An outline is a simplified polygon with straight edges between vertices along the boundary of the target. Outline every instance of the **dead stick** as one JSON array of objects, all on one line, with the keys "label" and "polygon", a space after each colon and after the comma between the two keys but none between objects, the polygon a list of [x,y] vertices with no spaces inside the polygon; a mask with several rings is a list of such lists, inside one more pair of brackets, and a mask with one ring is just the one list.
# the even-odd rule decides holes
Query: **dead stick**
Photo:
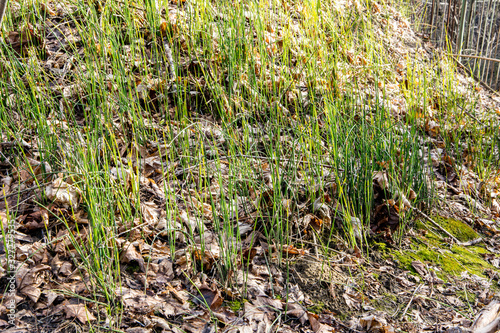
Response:
[{"label": "dead stick", "polygon": [[473,58],[474,59],[485,60],[495,62],[500,62],[500,59],[498,59],[486,57],[472,55],[456,54],[449,54],[450,56],[457,57]]},{"label": "dead stick", "polygon": [[459,244],[461,243],[457,238],[450,233],[440,225],[416,207],[411,206],[412,209],[417,212],[422,216],[428,221],[445,233],[448,236],[453,239],[453,241]]},{"label": "dead stick", "polygon": [[410,299],[410,300],[406,306],[401,316],[401,318],[405,319],[404,318],[404,317],[406,314],[415,296],[415,295],[423,284],[420,284],[414,291]]}]

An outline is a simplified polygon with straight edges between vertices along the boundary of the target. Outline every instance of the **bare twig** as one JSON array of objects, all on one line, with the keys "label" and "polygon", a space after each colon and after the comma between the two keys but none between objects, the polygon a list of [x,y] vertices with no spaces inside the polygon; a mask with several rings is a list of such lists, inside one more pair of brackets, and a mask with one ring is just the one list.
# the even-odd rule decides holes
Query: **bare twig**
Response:
[{"label": "bare twig", "polygon": [[483,241],[483,238],[479,237],[480,238],[475,239],[465,242],[459,242],[458,244],[462,246],[470,246],[474,245]]},{"label": "bare twig", "polygon": [[412,206],[412,210],[416,211],[428,221],[438,228],[448,236],[455,242],[458,244],[461,244],[461,242],[454,236],[445,229],[431,218],[427,215],[417,208]]},{"label": "bare twig", "polygon": [[401,316],[403,319],[406,314],[416,294],[423,284],[420,284],[420,285],[416,287],[410,299],[403,312]]},{"label": "bare twig", "polygon": [[495,62],[500,62],[500,59],[491,58],[479,56],[472,55],[456,54],[447,54],[454,57],[461,57],[477,59],[490,61]]}]

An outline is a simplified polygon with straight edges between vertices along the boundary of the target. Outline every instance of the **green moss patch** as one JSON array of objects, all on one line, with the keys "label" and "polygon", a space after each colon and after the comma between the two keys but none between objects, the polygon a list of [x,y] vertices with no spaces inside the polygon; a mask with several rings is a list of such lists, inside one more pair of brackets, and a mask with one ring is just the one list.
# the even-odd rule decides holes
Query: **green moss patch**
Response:
[{"label": "green moss patch", "polygon": [[430,249],[424,245],[419,245],[416,250],[395,251],[393,254],[403,268],[416,273],[411,264],[412,262],[417,260],[439,269],[435,272],[442,280],[448,280],[448,275],[458,276],[464,271],[480,276],[485,277],[484,272],[487,268],[496,270],[493,266],[481,258],[480,254],[459,246],[453,246],[451,250],[441,249]]},{"label": "green moss patch", "polygon": [[[450,275],[454,276],[458,276],[464,271],[483,277],[486,269],[498,270],[493,266],[483,259],[483,254],[490,252],[481,246],[474,246],[466,247],[454,244],[450,246],[446,238],[448,236],[424,222],[420,221],[414,226],[418,229],[426,229],[425,234],[413,238],[409,249],[390,252],[399,263],[401,267],[416,273],[412,266],[412,262],[417,260],[435,269],[436,275],[447,282]],[[432,218],[459,240],[463,242],[478,238],[479,236],[471,227],[464,223],[456,220],[439,217]]]},{"label": "green moss patch", "polygon": [[468,225],[460,221],[451,218],[435,217],[434,216],[434,220],[438,223],[445,229],[458,239],[459,241],[464,242],[472,240],[477,238],[480,236]]},{"label": "green moss patch", "polygon": [[307,309],[308,311],[316,314],[319,314],[323,312],[325,308],[325,304],[323,302],[319,301],[315,303],[317,304],[311,305],[313,306],[307,307]]},{"label": "green moss patch", "polygon": [[234,301],[227,301],[226,304],[233,312],[237,313],[241,310],[242,310],[244,305],[244,301],[236,300],[232,300]]},{"label": "green moss patch", "polygon": [[[438,216],[434,216],[433,220],[459,240],[459,241],[464,242],[472,240],[477,238],[480,236],[469,225],[461,221],[450,218],[446,218]],[[415,229],[420,230],[424,230],[429,231],[425,238],[436,240],[441,240],[446,236],[442,231],[426,221],[420,220],[415,223]]]}]

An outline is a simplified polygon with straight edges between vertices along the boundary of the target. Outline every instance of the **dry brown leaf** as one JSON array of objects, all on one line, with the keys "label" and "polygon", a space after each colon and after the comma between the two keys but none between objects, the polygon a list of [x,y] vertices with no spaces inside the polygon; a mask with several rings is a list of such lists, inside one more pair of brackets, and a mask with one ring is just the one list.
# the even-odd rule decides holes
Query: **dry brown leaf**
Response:
[{"label": "dry brown leaf", "polygon": [[121,298],[124,305],[128,310],[140,314],[147,314],[156,311],[160,311],[163,315],[168,316],[178,315],[186,312],[190,309],[186,302],[183,306],[174,300],[168,300],[157,295],[151,296],[145,294],[143,290],[135,290],[127,288],[116,289],[116,294]]},{"label": "dry brown leaf", "polygon": [[38,302],[39,296],[41,295],[41,291],[38,287],[43,283],[46,278],[41,274],[45,271],[49,271],[51,267],[47,265],[38,265],[32,268],[28,268],[26,265],[22,265],[18,270],[16,274],[16,285],[19,291],[26,296],[28,296],[34,303]]},{"label": "dry brown leaf", "polygon": [[145,272],[145,263],[143,258],[139,252],[136,248],[134,244],[127,241],[123,245],[122,249],[123,251],[120,256],[120,262],[125,263],[127,263],[136,262],[139,266],[142,272]]},{"label": "dry brown leaf", "polygon": [[45,191],[48,198],[54,201],[54,203],[65,208],[73,207],[71,208],[75,209],[79,206],[80,200],[81,191],[74,186],[69,184],[62,179],[62,177],[59,177],[46,187]]},{"label": "dry brown leaf", "polygon": [[364,329],[368,332],[377,333],[390,333],[394,332],[394,330],[391,326],[387,325],[387,321],[383,318],[381,317],[377,317],[373,315],[372,315],[361,318],[359,321],[360,325]]},{"label": "dry brown leaf", "polygon": [[206,286],[198,288],[199,294],[195,297],[195,301],[200,304],[203,305],[208,306],[212,311],[219,309],[223,302],[223,299],[220,293],[217,289],[213,289]]},{"label": "dry brown leaf", "polygon": [[64,276],[68,276],[72,274],[72,263],[68,261],[65,261],[61,266],[58,272],[60,274]]},{"label": "dry brown leaf", "polygon": [[413,268],[417,271],[417,273],[423,277],[427,275],[428,273],[427,269],[425,268],[424,264],[419,261],[413,261],[411,264]]},{"label": "dry brown leaf", "polygon": [[387,173],[386,171],[378,171],[374,173],[373,178],[374,182],[376,182],[380,187],[380,188],[384,190],[388,190],[389,188],[389,182],[388,178]]},{"label": "dry brown leaf", "polygon": [[336,330],[332,327],[322,323],[320,323],[318,314],[308,313],[308,318],[311,325],[312,330],[316,333],[323,333],[336,332]]},{"label": "dry brown leaf", "polygon": [[87,323],[89,321],[93,321],[97,319],[94,316],[87,308],[84,303],[76,304],[70,304],[68,300],[63,303],[63,309],[66,314],[66,318],[76,318],[83,324]]},{"label": "dry brown leaf", "polygon": [[361,309],[362,297],[360,293],[355,291],[354,289],[348,286],[345,286],[346,290],[343,295],[343,297],[345,301],[349,308],[359,311]]},{"label": "dry brown leaf", "polygon": [[272,326],[272,322],[275,316],[272,312],[267,312],[259,307],[254,305],[249,302],[244,302],[244,317],[248,320],[250,328],[251,328],[251,332],[269,332]]},{"label": "dry brown leaf", "polygon": [[151,202],[141,202],[140,206],[142,215],[145,222],[151,225],[152,226],[156,226],[157,222],[158,224],[158,219],[160,216],[161,211],[158,207],[154,202],[150,201]]},{"label": "dry brown leaf", "polygon": [[471,328],[473,332],[482,333],[492,333],[497,331],[498,324],[500,323],[500,301],[496,300],[492,300],[488,305],[483,308],[477,316]]},{"label": "dry brown leaf", "polygon": [[24,295],[29,297],[32,302],[37,303],[39,298],[41,294],[41,292],[40,288],[33,286],[25,286],[25,287],[21,289],[21,293]]},{"label": "dry brown leaf", "polygon": [[294,316],[292,317],[298,318],[302,325],[304,325],[308,319],[307,311],[306,310],[303,306],[298,303],[293,302],[289,302],[286,306],[287,310],[287,315]]}]

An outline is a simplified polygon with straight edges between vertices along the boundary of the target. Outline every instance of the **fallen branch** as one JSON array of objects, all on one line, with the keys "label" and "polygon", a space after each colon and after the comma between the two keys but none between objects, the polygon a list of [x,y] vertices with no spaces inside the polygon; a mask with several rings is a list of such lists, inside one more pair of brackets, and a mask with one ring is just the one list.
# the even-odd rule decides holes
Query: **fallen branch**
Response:
[{"label": "fallen branch", "polygon": [[486,57],[480,56],[471,55],[457,54],[447,54],[450,56],[457,57],[461,58],[459,57],[471,58],[476,59],[489,61],[496,62],[500,62],[500,59]]},{"label": "fallen branch", "polygon": [[402,314],[401,317],[402,318],[404,319],[404,317],[406,314],[416,294],[423,284],[420,284],[420,285],[416,287],[411,297]]},{"label": "fallen branch", "polygon": [[428,221],[438,228],[448,236],[455,242],[458,244],[462,243],[454,236],[440,225],[427,215],[417,208],[412,206],[411,205],[411,209],[417,212],[422,216]]}]

